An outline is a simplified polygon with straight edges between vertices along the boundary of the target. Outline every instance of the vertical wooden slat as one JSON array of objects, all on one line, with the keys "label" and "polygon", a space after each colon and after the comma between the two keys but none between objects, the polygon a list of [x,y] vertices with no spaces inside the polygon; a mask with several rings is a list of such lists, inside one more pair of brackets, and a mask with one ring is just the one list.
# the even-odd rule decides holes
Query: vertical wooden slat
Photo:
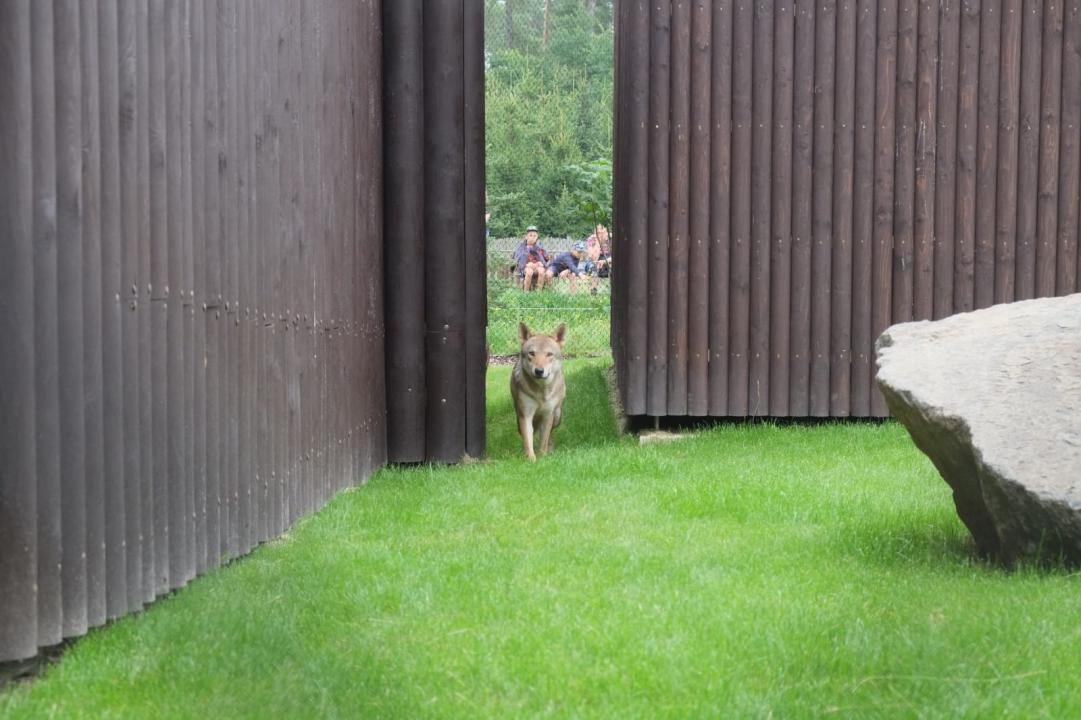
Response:
[{"label": "vertical wooden slat", "polygon": [[[876,86],[876,115],[874,205],[875,216],[872,255],[872,336],[877,337],[890,325],[892,288],[893,203],[895,143],[897,8],[896,0],[888,0],[881,3],[877,33]],[[871,394],[871,414],[875,416],[889,415],[884,399],[875,386]]]},{"label": "vertical wooden slat", "polygon": [[187,469],[185,458],[186,439],[185,410],[185,366],[186,350],[184,332],[184,224],[182,152],[182,135],[184,128],[182,109],[183,77],[182,9],[180,3],[171,1],[165,6],[165,127],[167,270],[163,292],[166,309],[167,366],[166,375],[167,407],[167,427],[168,567],[169,589],[179,588],[185,581],[187,531],[186,515]]},{"label": "vertical wooden slat", "polygon": [[184,530],[184,543],[182,553],[182,583],[188,583],[195,575],[195,487],[196,483],[194,423],[195,387],[195,351],[193,306],[194,266],[193,252],[192,157],[191,137],[192,91],[191,55],[191,5],[196,0],[178,0],[180,4],[179,17],[181,37],[179,57],[181,85],[180,100],[182,123],[180,130],[180,149],[181,215],[180,223],[181,259],[181,284],[180,293],[183,348],[181,363],[183,375],[181,394],[183,402],[183,476],[184,480],[182,521]]},{"label": "vertical wooden slat", "polygon": [[914,259],[914,233],[916,181],[915,170],[917,117],[917,46],[919,6],[917,0],[901,0],[898,7],[897,22],[897,75],[895,132],[896,156],[894,190],[894,242],[892,264],[892,299],[891,322],[907,322],[913,319]]},{"label": "vertical wooden slat", "polygon": [[253,503],[255,433],[252,428],[254,411],[253,397],[256,367],[253,311],[257,312],[251,279],[256,261],[252,241],[254,235],[252,217],[254,213],[255,180],[253,172],[252,93],[253,78],[247,57],[252,39],[249,27],[250,3],[238,1],[236,20],[236,75],[238,182],[238,219],[236,261],[239,358],[238,363],[238,438],[237,509],[238,553],[245,554],[253,547],[255,527]]},{"label": "vertical wooden slat", "polygon": [[664,415],[685,415],[687,411],[687,383],[689,254],[690,138],[690,70],[691,48],[691,0],[675,0],[671,7],[671,35],[669,163],[667,277],[667,362],[666,405]]},{"label": "vertical wooden slat", "polygon": [[941,5],[940,14],[939,43],[940,49],[937,112],[936,174],[934,280],[933,317],[938,319],[953,313],[954,294],[955,190],[958,108],[958,82],[960,47],[960,6],[957,0]]},{"label": "vertical wooden slat", "polygon": [[853,416],[866,417],[871,415],[872,368],[874,336],[872,332],[872,244],[874,229],[874,148],[876,123],[875,106],[875,57],[877,18],[877,4],[871,0],[860,0],[858,4],[855,95],[855,111],[852,272],[852,356],[850,398],[850,412]]},{"label": "vertical wooden slat", "polygon": [[220,103],[219,72],[219,0],[206,0],[203,8],[205,35],[203,43],[205,56],[204,77],[205,116],[194,121],[204,123],[206,134],[202,160],[204,173],[203,195],[205,231],[204,242],[204,292],[202,310],[206,343],[206,418],[205,435],[206,451],[205,536],[204,540],[207,569],[219,567],[221,556],[222,462],[224,446],[220,421],[221,405],[222,331],[225,326],[223,321],[222,246],[223,222],[221,211],[222,188],[221,159],[223,155],[224,113]]},{"label": "vertical wooden slat", "polygon": [[33,194],[33,80],[31,70],[31,5],[28,0],[0,3],[0,66],[5,69],[0,79],[0,179],[0,233],[5,239],[5,259],[0,265],[0,334],[4,339],[4,351],[0,353],[0,416],[0,479],[0,551],[0,661],[23,659],[37,654],[36,517],[35,450],[34,406],[35,402],[34,363],[35,337],[34,321]]},{"label": "vertical wooden slat", "polygon": [[794,42],[796,2],[781,2],[775,6],[772,120],[772,156],[770,281],[769,394],[769,415],[784,416],[789,414],[791,299],[791,246],[792,242],[793,158]]},{"label": "vertical wooden slat", "polygon": [[646,170],[648,177],[648,320],[647,341],[648,345],[646,411],[649,415],[664,416],[667,408],[667,385],[668,265],[669,227],[668,209],[670,186],[670,88],[671,0],[652,0],[650,8],[650,43],[649,150]]},{"label": "vertical wooden slat", "polygon": [[59,369],[62,539],[63,635],[69,637],[85,633],[87,626],[87,608],[85,436],[83,393],[83,277],[81,208],[82,120],[79,5],[73,0],[54,5],[54,38],[56,77],[56,124],[58,275],[58,324],[60,363]]},{"label": "vertical wooden slat", "polygon": [[998,143],[999,97],[1001,18],[1005,4],[998,0],[983,0],[981,5],[979,52],[978,105],[978,130],[976,146],[975,231],[973,308],[985,308],[994,302],[995,247],[995,227],[999,152]]},{"label": "vertical wooden slat", "polygon": [[400,399],[387,407],[388,454],[392,462],[418,462],[425,458],[424,420],[426,391],[424,368],[425,333],[424,320],[424,215],[423,24],[422,0],[406,0],[402,2],[384,3],[384,28],[389,40],[384,44],[385,94],[387,120],[383,142],[387,160],[385,177],[385,213],[388,245],[397,250],[387,253],[384,270],[387,289],[387,395]]},{"label": "vertical wooden slat", "polygon": [[811,310],[811,262],[813,239],[812,211],[814,179],[813,174],[815,19],[815,3],[797,3],[794,48],[794,88],[792,212],[791,289],[790,373],[789,414],[796,416],[807,416],[810,406]]},{"label": "vertical wooden slat", "polygon": [[207,570],[207,484],[208,464],[207,441],[207,372],[209,361],[207,354],[207,330],[203,306],[207,304],[205,240],[208,233],[205,193],[207,183],[206,144],[206,98],[204,93],[205,73],[204,44],[207,38],[204,19],[204,0],[190,0],[190,93],[191,219],[191,265],[189,312],[192,319],[194,380],[191,430],[193,434],[193,539],[194,573],[199,576]]},{"label": "vertical wooden slat", "polygon": [[1001,51],[1002,70],[1000,80],[1001,84],[998,102],[998,143],[997,220],[995,228],[993,262],[989,263],[989,280],[993,286],[993,302],[1011,302],[1014,298],[1018,211],[1018,157],[1021,51],[1023,8],[1020,0],[1005,0],[1002,4]]},{"label": "vertical wooden slat", "polygon": [[224,561],[240,554],[239,472],[240,370],[242,312],[239,287],[239,233],[242,197],[240,191],[241,156],[239,143],[240,103],[237,44],[238,34],[238,6],[234,3],[220,3],[219,8],[219,49],[222,53],[219,68],[219,82],[226,127],[224,168],[227,172],[222,180],[225,217],[223,224],[223,244],[224,328],[226,359],[223,381],[227,388],[221,422],[226,431],[227,453],[223,464],[225,501],[222,534]]},{"label": "vertical wooden slat", "polygon": [[628,415],[640,415],[646,412],[648,348],[647,322],[643,319],[648,317],[648,173],[642,169],[647,168],[649,149],[650,27],[647,0],[626,0],[632,3],[630,13],[632,21],[628,29],[628,90],[631,114],[626,123],[628,166],[640,168],[639,172],[624,173],[627,190],[627,206],[624,220],[627,233],[614,242],[614,265],[624,267],[623,278],[614,277],[612,282],[624,282],[627,288],[626,329],[627,367],[624,403]]},{"label": "vertical wooden slat", "polygon": [[731,182],[730,188],[731,226],[729,254],[729,311],[728,414],[742,416],[748,413],[750,330],[751,215],[752,211],[751,185],[752,181],[752,100],[753,6],[749,2],[734,6],[733,29],[732,87]]},{"label": "vertical wooden slat", "polygon": [[692,25],[690,83],[690,156],[689,185],[691,189],[689,200],[688,317],[688,343],[687,414],[695,416],[707,416],[709,407],[709,325],[711,309],[709,303],[710,259],[710,197],[712,192],[711,165],[711,107],[712,57],[714,49],[712,42],[712,4],[704,0],[694,0],[691,12]]},{"label": "vertical wooden slat", "polygon": [[143,279],[139,262],[139,221],[140,213],[139,154],[137,125],[147,122],[138,105],[137,35],[146,31],[138,25],[136,4],[117,2],[118,116],[118,132],[120,212],[119,242],[121,246],[120,297],[122,346],[121,369],[123,404],[123,474],[125,486],[125,506],[127,603],[129,612],[141,608],[144,600],[143,555],[143,484],[150,471],[144,474],[142,463],[142,430],[140,426],[140,390],[145,372],[139,357],[140,342],[139,285]]},{"label": "vertical wooden slat", "polygon": [[748,371],[749,414],[753,416],[769,415],[770,325],[770,311],[771,207],[773,64],[774,9],[772,0],[755,2],[754,19],[752,114],[751,146],[752,156],[751,193],[750,283]]},{"label": "vertical wooden slat", "polygon": [[[485,332],[487,321],[487,305],[485,225],[485,181],[484,4],[478,0],[466,0],[464,51],[465,61],[465,191],[466,295],[466,406],[465,411],[466,433],[465,452],[474,458],[483,456],[486,444],[485,420],[486,412],[485,382],[487,363]],[[378,239],[365,232],[366,243],[373,243]],[[372,159],[361,156],[359,162],[374,164]]]},{"label": "vertical wooden slat", "polygon": [[915,176],[915,205],[913,219],[913,319],[923,320],[932,318],[934,291],[934,235],[937,132],[937,98],[936,85],[938,62],[938,13],[939,3],[935,0],[919,0],[917,50],[916,133],[914,166]]},{"label": "vertical wooden slat", "polygon": [[813,159],[814,165],[814,183],[812,203],[812,227],[813,239],[811,257],[811,362],[809,415],[820,417],[829,415],[830,361],[830,326],[831,250],[833,239],[832,201],[835,44],[836,2],[830,0],[816,6],[815,74],[814,137]]},{"label": "vertical wooden slat", "polygon": [[82,93],[82,199],[81,203],[83,280],[82,297],[84,359],[83,363],[85,444],[84,467],[86,490],[87,618],[91,627],[102,624],[106,621],[105,501],[103,413],[102,321],[101,285],[102,278],[100,197],[101,193],[100,160],[100,115],[97,4],[96,0],[80,2],[80,62]]},{"label": "vertical wooden slat", "polygon": [[[263,542],[273,535],[279,501],[270,454],[274,442],[271,410],[274,327],[269,288],[272,281],[274,253],[280,226],[278,219],[270,217],[277,199],[273,151],[271,94],[272,46],[266,39],[275,32],[273,23],[276,6],[253,7],[249,17],[250,41],[245,47],[251,68],[252,98],[250,124],[254,146],[254,170],[252,186],[255,197],[249,235],[251,266],[254,350],[252,483],[253,532],[252,545]],[[343,146],[343,155],[350,150]]]},{"label": "vertical wooden slat", "polygon": [[[978,135],[977,101],[980,63],[979,50],[980,20],[980,0],[961,0],[960,53],[958,76],[958,106],[956,126],[957,142],[955,171],[954,260],[953,305],[955,311],[969,311],[974,308],[975,266],[975,242],[976,146]],[[985,243],[992,244],[992,238],[986,238]]]},{"label": "vertical wooden slat", "polygon": [[1063,295],[1078,291],[1079,227],[1081,223],[1081,0],[1067,0],[1064,4],[1064,21],[1063,30],[1061,126],[1059,172],[1059,193],[1056,294]]},{"label": "vertical wooden slat", "polygon": [[98,8],[101,154],[101,263],[102,281],[99,293],[102,311],[103,427],[103,449],[105,534],[106,610],[108,619],[116,618],[128,613],[127,530],[124,449],[124,412],[121,311],[121,209],[120,190],[118,12],[116,0],[99,0]]},{"label": "vertical wooden slat", "polygon": [[[33,357],[35,386],[34,411],[36,507],[37,511],[37,644],[46,646],[62,641],[62,593],[61,576],[62,548],[61,525],[59,357],[57,293],[57,243],[56,100],[52,2],[33,2],[31,6],[32,97],[33,165],[33,322],[34,334]],[[4,237],[19,239],[15,227],[5,227]],[[15,142],[14,137],[0,132],[3,143]],[[17,169],[15,161],[5,160],[4,168]],[[16,117],[25,109],[18,108],[11,114]],[[4,643],[0,640],[0,656],[4,656]]]},{"label": "vertical wooden slat", "polygon": [[152,124],[150,78],[150,8],[147,0],[140,0],[135,5],[136,43],[136,157],[138,182],[137,215],[137,252],[138,274],[136,290],[139,340],[138,357],[140,371],[139,377],[140,496],[142,531],[142,589],[144,602],[151,602],[156,595],[158,558],[155,493],[158,480],[153,429],[155,425],[155,395],[152,389],[153,379],[157,377],[154,344],[158,333],[150,326],[157,310],[152,300],[152,249],[153,245],[152,202],[151,137]]},{"label": "vertical wooden slat", "polygon": [[427,158],[425,180],[427,203],[425,210],[425,234],[428,239],[425,250],[426,314],[428,321],[427,383],[428,389],[427,434],[429,459],[453,462],[461,457],[465,442],[465,429],[460,420],[465,404],[465,378],[460,358],[464,356],[465,274],[447,270],[464,266],[464,246],[456,242],[432,242],[439,237],[462,238],[465,230],[462,201],[465,181],[463,148],[464,116],[464,79],[460,46],[464,37],[463,5],[428,0],[424,5],[425,25],[443,29],[438,33],[425,36],[425,116],[427,120],[425,150]]},{"label": "vertical wooden slat", "polygon": [[1040,148],[1037,215],[1036,297],[1054,296],[1056,289],[1057,233],[1058,211],[1058,182],[1062,88],[1063,34],[1064,11],[1062,1],[1045,4],[1042,60]]},{"label": "vertical wooden slat", "polygon": [[1019,135],[1017,237],[1015,275],[1015,298],[1019,300],[1030,299],[1035,296],[1038,184],[1040,141],[1040,95],[1041,83],[1036,80],[1041,74],[1043,3],[1026,3],[1023,8],[1021,59],[1021,76],[1027,80],[1020,86]]},{"label": "vertical wooden slat", "polygon": [[830,365],[829,384],[829,406],[832,417],[850,415],[852,323],[852,250],[855,96],[857,6],[855,0],[842,0],[837,11],[836,32],[836,73],[835,88],[833,188],[833,233],[831,269]]}]

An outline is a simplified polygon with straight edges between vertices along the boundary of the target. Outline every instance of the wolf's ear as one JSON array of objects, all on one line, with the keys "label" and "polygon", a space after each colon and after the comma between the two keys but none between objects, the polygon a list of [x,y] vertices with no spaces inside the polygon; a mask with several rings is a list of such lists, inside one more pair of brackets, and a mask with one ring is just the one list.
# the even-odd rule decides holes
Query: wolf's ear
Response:
[{"label": "wolf's ear", "polygon": [[562,347],[564,343],[566,334],[566,325],[561,323],[554,332],[553,336],[558,344]]},{"label": "wolf's ear", "polygon": [[520,322],[518,330],[519,330],[519,340],[523,343],[531,337],[532,333],[524,322]]}]

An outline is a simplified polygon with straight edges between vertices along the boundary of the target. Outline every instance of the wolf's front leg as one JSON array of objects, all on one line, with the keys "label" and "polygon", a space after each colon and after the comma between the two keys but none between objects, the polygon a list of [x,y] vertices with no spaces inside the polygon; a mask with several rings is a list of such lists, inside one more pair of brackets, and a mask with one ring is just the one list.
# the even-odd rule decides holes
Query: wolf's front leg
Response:
[{"label": "wolf's front leg", "polygon": [[549,451],[554,419],[554,415],[550,414],[543,418],[541,425],[540,453],[543,457]]},{"label": "wolf's front leg", "polygon": [[518,416],[519,431],[522,437],[524,451],[527,457],[531,460],[535,460],[534,445],[533,440],[534,438],[533,417]]}]

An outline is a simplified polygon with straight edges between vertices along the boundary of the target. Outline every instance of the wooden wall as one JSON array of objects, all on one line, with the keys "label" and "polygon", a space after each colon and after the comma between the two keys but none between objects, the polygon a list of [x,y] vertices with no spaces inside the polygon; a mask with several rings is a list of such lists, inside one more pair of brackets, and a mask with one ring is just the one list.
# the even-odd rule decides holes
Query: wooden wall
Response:
[{"label": "wooden wall", "polygon": [[1021,2],[1017,0],[913,0],[734,2],[727,0],[621,0],[618,4],[616,133],[614,354],[627,413],[654,416],[884,416],[888,410],[873,383],[873,341],[891,323],[941,317],[1002,302],[1078,292],[1081,155],[1081,0]]},{"label": "wooden wall", "polygon": [[0,661],[18,659],[132,611],[269,539],[381,465],[385,458],[383,313],[381,5],[372,0],[7,0],[0,4],[0,396]]},{"label": "wooden wall", "polygon": [[456,461],[466,454],[479,458],[485,452],[485,333],[487,321],[484,198],[484,6],[480,0],[388,0],[384,1],[386,117],[385,130],[386,176],[385,210],[386,236],[387,342],[386,346],[388,457],[391,462]]}]

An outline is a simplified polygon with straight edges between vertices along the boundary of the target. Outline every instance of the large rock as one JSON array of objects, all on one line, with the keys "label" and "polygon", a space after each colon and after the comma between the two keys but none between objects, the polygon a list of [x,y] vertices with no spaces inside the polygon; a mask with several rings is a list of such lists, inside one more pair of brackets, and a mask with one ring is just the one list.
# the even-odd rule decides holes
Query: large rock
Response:
[{"label": "large rock", "polygon": [[917,446],[928,455],[951,488],[959,516],[971,532],[980,551],[1009,565],[1023,559],[1081,564],[1081,293],[1069,297],[1016,302],[931,322],[904,323],[889,328],[877,341],[878,383],[894,416],[907,427]]}]

